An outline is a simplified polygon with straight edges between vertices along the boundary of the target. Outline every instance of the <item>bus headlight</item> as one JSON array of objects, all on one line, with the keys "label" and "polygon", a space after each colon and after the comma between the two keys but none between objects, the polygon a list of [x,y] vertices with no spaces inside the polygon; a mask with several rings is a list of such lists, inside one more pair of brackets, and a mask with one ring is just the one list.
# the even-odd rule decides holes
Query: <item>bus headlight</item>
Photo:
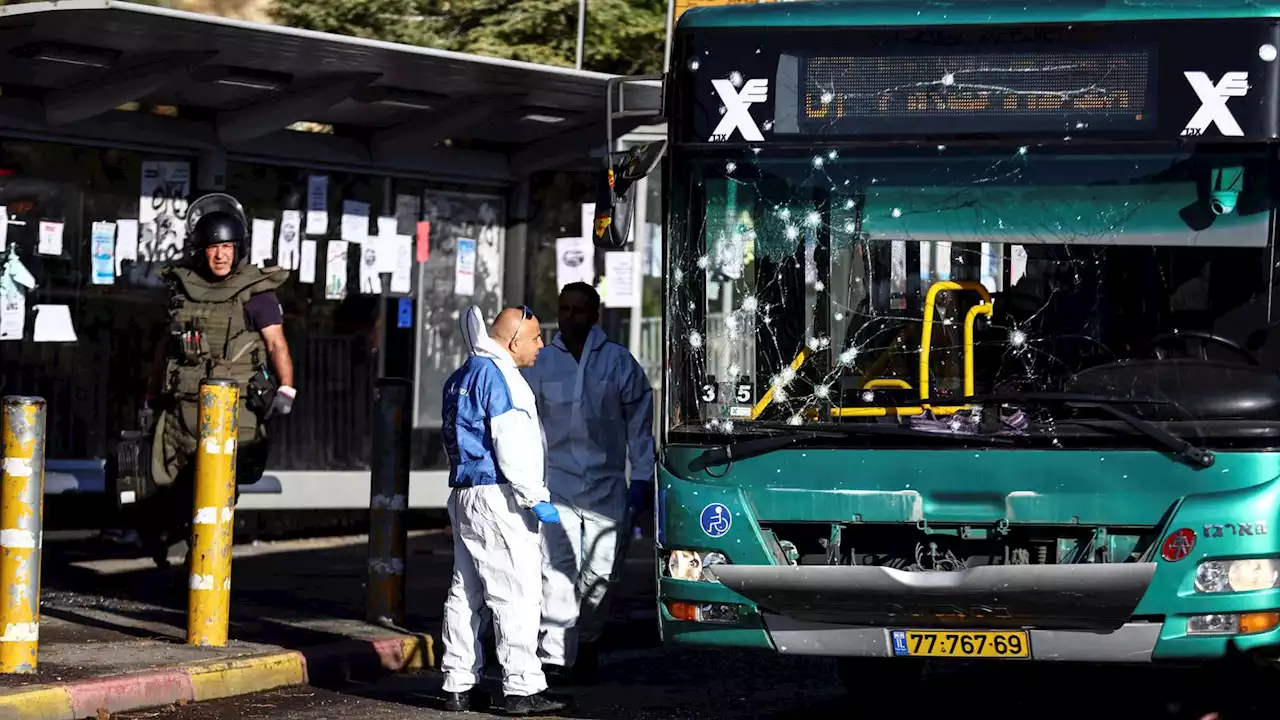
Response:
[{"label": "bus headlight", "polygon": [[1200,593],[1214,593],[1243,592],[1276,588],[1280,583],[1280,563],[1274,559],[1262,558],[1251,558],[1228,561],[1206,561],[1197,568],[1194,581],[1196,591]]},{"label": "bus headlight", "polygon": [[727,564],[728,560],[723,553],[712,551],[700,552],[688,550],[674,550],[669,553],[666,564],[666,573],[668,577],[679,580],[717,582],[704,572],[706,568],[721,564]]}]

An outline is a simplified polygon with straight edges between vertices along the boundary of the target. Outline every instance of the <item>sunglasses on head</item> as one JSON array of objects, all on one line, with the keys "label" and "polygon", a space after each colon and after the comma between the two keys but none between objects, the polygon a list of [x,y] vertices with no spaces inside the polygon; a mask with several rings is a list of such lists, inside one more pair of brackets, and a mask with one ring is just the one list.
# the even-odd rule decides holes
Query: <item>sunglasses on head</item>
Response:
[{"label": "sunglasses on head", "polygon": [[522,316],[512,337],[513,342],[518,336],[524,322],[528,319],[536,317],[532,310],[526,305],[519,306],[522,311]]}]

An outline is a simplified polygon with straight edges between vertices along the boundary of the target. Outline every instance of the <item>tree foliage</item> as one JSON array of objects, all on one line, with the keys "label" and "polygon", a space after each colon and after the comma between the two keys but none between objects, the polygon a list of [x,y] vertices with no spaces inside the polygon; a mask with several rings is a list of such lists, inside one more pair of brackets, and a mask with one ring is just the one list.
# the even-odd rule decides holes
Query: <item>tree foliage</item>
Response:
[{"label": "tree foliage", "polygon": [[[552,65],[573,67],[576,55],[578,0],[275,0],[274,16],[279,23],[301,28],[371,38]],[[584,53],[584,68],[597,71],[624,74],[658,71],[661,66],[665,36],[666,0],[588,0],[587,36]]]}]

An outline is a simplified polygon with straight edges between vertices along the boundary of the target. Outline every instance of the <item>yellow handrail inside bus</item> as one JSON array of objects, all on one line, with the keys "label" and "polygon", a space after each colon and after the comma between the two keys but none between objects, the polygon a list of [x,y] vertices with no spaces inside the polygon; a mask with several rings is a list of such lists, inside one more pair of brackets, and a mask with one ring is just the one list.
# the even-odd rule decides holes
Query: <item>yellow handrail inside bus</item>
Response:
[{"label": "yellow handrail inside bus", "polygon": [[[832,408],[831,417],[884,417],[889,415],[904,416],[914,416],[922,414],[925,410],[921,407],[857,407],[853,408]],[[861,389],[891,388],[911,390],[912,386],[907,381],[897,378],[879,378],[866,381]]]},{"label": "yellow handrail inside bus", "polygon": [[[772,401],[774,393],[774,388],[772,385],[764,394],[752,410],[751,419],[755,420]],[[793,372],[798,370],[808,357],[808,348],[803,348],[800,352],[793,360],[790,367]]]},{"label": "yellow handrail inside bus", "polygon": [[[930,286],[925,298],[919,367],[920,378],[920,400],[928,399],[932,391],[929,375],[929,364],[936,299],[938,294],[949,291],[970,290],[979,294],[984,302],[973,307],[967,312],[964,324],[963,346],[964,360],[964,395],[971,396],[974,391],[973,334],[976,318],[980,315],[992,316],[993,306],[990,294],[982,283],[974,281],[939,281]],[[931,410],[936,414],[950,414],[971,407],[967,405],[948,407],[932,407],[925,405],[925,409]]]}]

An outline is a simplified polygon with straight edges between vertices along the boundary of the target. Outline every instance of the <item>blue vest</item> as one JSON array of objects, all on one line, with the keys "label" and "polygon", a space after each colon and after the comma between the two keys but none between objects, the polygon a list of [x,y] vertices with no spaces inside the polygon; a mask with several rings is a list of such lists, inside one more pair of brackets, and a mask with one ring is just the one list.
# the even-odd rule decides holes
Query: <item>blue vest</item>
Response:
[{"label": "blue vest", "polygon": [[512,410],[514,406],[509,389],[501,371],[491,358],[472,356],[445,383],[442,406],[442,431],[446,452],[450,461],[449,487],[457,488],[508,483],[495,462],[493,440],[489,420]]}]

